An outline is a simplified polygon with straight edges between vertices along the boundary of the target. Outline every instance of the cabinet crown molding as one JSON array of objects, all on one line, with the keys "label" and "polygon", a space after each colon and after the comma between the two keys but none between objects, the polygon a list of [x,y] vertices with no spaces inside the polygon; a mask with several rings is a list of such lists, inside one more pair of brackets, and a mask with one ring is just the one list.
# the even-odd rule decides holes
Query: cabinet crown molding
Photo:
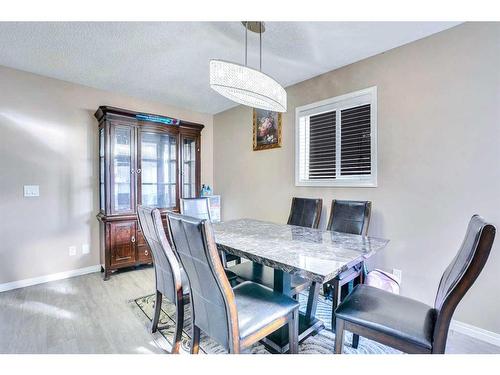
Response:
[{"label": "cabinet crown molding", "polygon": [[200,131],[204,128],[203,124],[173,118],[169,116],[144,112],[139,112],[120,108],[111,106],[100,106],[94,114],[95,118],[100,122],[108,115],[111,115],[123,117],[140,122],[148,122],[160,124],[167,126],[177,126],[194,129]]}]

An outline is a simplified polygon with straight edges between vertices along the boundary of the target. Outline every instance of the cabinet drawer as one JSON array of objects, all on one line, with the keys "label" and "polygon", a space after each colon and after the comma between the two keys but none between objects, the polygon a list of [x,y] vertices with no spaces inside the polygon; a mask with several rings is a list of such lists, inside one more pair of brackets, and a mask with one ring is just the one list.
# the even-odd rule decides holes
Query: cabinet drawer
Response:
[{"label": "cabinet drawer", "polygon": [[138,246],[137,249],[137,257],[139,262],[152,262],[152,259],[151,252],[148,246],[146,245],[142,246]]},{"label": "cabinet drawer", "polygon": [[139,228],[137,231],[137,258],[138,262],[152,262],[151,252],[149,247],[141,230]]},{"label": "cabinet drawer", "polygon": [[151,262],[154,260],[151,256],[151,249],[150,251],[147,241],[146,243],[146,239],[139,228],[137,228],[137,261],[142,263],[143,262]]}]

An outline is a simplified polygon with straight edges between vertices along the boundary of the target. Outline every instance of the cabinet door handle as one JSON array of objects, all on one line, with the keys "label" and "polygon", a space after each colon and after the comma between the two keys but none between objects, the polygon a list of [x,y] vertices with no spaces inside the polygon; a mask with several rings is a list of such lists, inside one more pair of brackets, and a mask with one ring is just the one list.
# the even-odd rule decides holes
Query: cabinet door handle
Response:
[{"label": "cabinet door handle", "polygon": [[133,169],[131,169],[131,174],[134,174],[135,172],[135,170]]},{"label": "cabinet door handle", "polygon": [[136,172],[138,174],[142,173],[141,172],[141,169],[137,169]]},{"label": "cabinet door handle", "polygon": [[135,243],[136,239],[135,236],[132,236],[131,238],[131,242],[134,243]]},{"label": "cabinet door handle", "polygon": [[145,255],[148,256],[148,250],[145,250]]}]

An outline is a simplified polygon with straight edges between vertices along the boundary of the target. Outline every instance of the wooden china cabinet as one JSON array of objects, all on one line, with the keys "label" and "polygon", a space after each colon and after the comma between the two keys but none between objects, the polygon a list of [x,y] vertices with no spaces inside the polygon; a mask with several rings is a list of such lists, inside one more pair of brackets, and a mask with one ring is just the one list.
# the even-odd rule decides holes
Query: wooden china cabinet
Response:
[{"label": "wooden china cabinet", "polygon": [[200,189],[200,138],[203,125],[158,115],[141,113],[102,105],[94,114],[99,123],[99,147],[100,175],[99,179],[100,211],[97,217],[100,223],[100,246],[101,268],[104,273],[104,280],[108,280],[112,272],[120,268],[135,266],[152,262],[151,253],[141,232],[136,213],[137,205],[145,205],[159,207],[164,220],[166,211],[178,211],[180,197],[196,197]]}]

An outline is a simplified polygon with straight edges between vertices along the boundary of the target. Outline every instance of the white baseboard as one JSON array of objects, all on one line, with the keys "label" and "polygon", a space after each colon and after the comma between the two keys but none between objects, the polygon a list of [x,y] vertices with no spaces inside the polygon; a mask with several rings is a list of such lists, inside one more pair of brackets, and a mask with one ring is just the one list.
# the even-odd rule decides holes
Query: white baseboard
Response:
[{"label": "white baseboard", "polygon": [[96,272],[100,271],[100,265],[95,265],[87,267],[58,273],[32,278],[21,280],[0,284],[0,292],[11,290],[34,285],[40,284],[52,281],[64,279]]},{"label": "white baseboard", "polygon": [[469,324],[454,320],[452,320],[450,326],[450,330],[461,333],[463,334],[477,339],[500,347],[500,334],[477,327]]}]

